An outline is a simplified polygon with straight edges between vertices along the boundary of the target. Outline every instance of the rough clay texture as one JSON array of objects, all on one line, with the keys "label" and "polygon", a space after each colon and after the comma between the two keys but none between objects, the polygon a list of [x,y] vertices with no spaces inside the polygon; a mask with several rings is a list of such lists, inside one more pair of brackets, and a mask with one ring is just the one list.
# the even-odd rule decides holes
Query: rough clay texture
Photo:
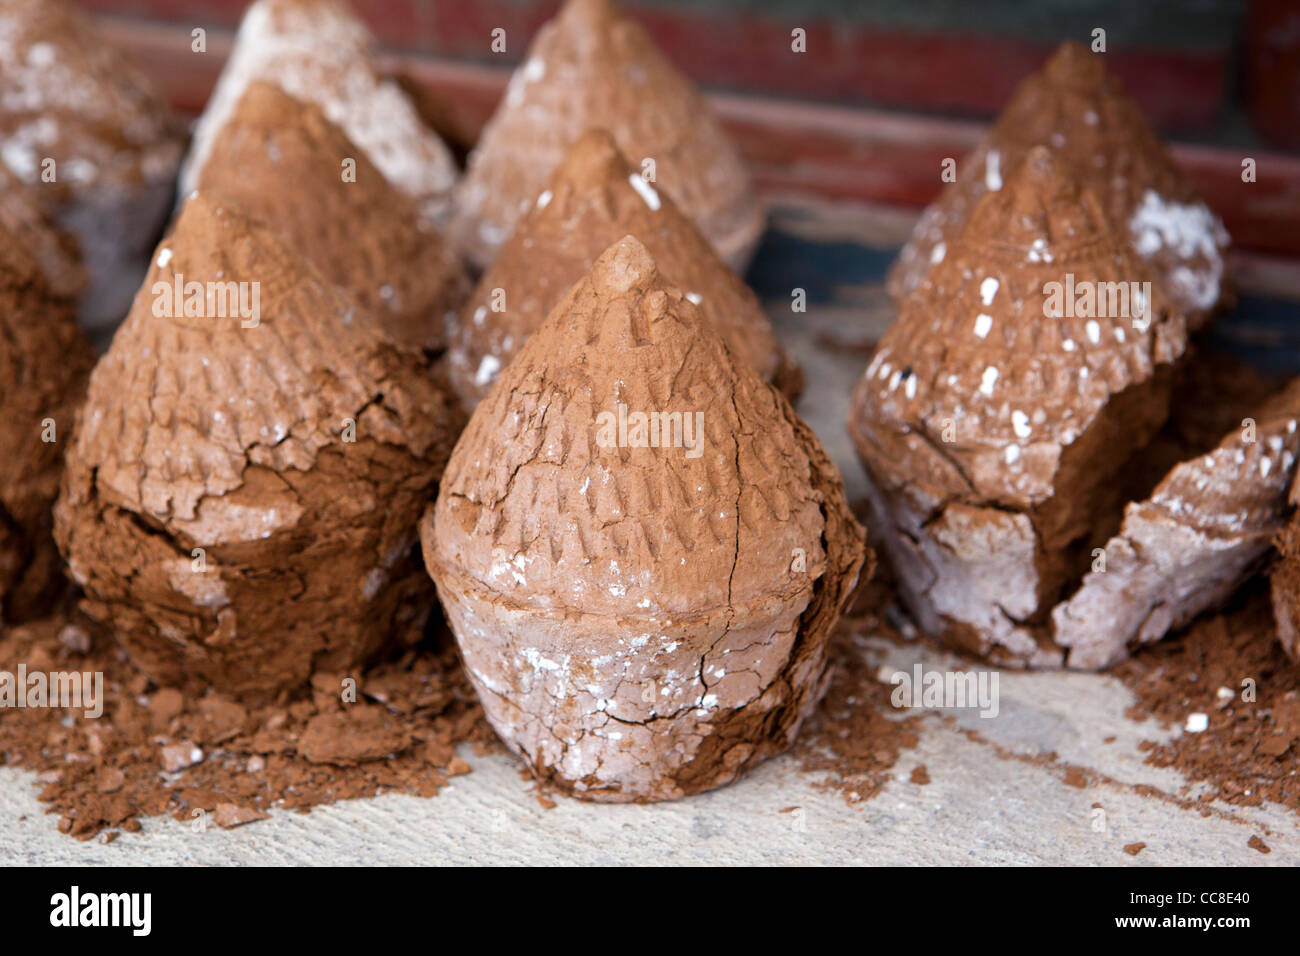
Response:
[{"label": "rough clay texture", "polygon": [[415,198],[422,222],[431,227],[445,218],[457,172],[453,156],[439,137],[423,124],[412,101],[398,84],[379,75],[373,62],[375,43],[365,26],[342,0],[257,0],[244,15],[232,52],[194,132],[192,147],[180,177],[183,196],[198,182],[199,174],[248,85],[256,79],[275,84],[297,98],[314,102],[397,188]]},{"label": "rough clay texture", "polygon": [[[313,670],[347,671],[427,612],[433,599],[414,548],[419,510],[434,492],[458,425],[454,401],[432,384],[423,355],[394,345],[370,318],[265,229],[200,193],[188,201],[113,345],[93,373],[56,512],[56,536],[73,578],[86,590],[86,613],[111,625],[138,667],[160,683],[181,686],[187,681],[255,699],[304,682]],[[171,315],[158,291],[179,273],[188,282],[259,282],[261,309],[259,324],[247,328],[239,316],[219,318],[214,298],[203,304],[204,315]]]},{"label": "rough clay texture", "polygon": [[759,300],[746,284],[722,261],[674,202],[631,169],[608,133],[592,129],[576,141],[482,279],[462,311],[448,357],[449,374],[456,391],[468,409],[477,404],[572,284],[587,275],[598,255],[624,235],[633,235],[646,246],[667,279],[680,288],[721,335],[734,354],[793,399],[802,384],[800,370],[777,341]]},{"label": "rough clay texture", "polygon": [[1291,487],[1289,502],[1293,510],[1292,520],[1279,537],[1277,544],[1281,557],[1272,575],[1272,599],[1279,639],[1290,658],[1300,664],[1300,473]]},{"label": "rough clay texture", "polygon": [[1186,316],[1190,328],[1197,328],[1232,297],[1224,274],[1228,237],[1218,217],[1201,201],[1131,99],[1104,66],[1104,56],[1077,44],[1064,43],[1041,71],[1026,80],[980,144],[957,166],[956,179],[923,214],[888,277],[887,289],[899,302],[919,285],[928,268],[942,260],[983,196],[999,188],[1034,146],[1043,146],[1100,200],[1114,225],[1126,228],[1130,241],[1165,288],[1174,307]]},{"label": "rough clay texture", "polygon": [[1078,592],[1053,611],[1055,641],[1069,649],[1068,666],[1092,669],[1110,666],[1124,658],[1132,645],[1154,641],[1183,626],[1204,610],[1220,604],[1265,560],[1290,511],[1286,500],[1300,453],[1300,382],[1297,378],[1251,417],[1255,428],[1235,427],[1214,450],[1175,466],[1146,500],[1128,505],[1120,532],[1105,545],[1105,565],[1089,572]]},{"label": "rough clay texture", "polygon": [[52,508],[58,489],[64,453],[71,439],[73,420],[93,359],[89,344],[76,326],[73,300],[53,293],[45,283],[42,267],[21,237],[7,229],[6,200],[0,199],[0,458],[0,625],[36,614],[60,578],[60,563],[52,536]]},{"label": "rough clay texture", "polygon": [[1186,326],[1155,285],[1141,319],[1048,313],[1047,285],[1073,275],[1076,282],[1136,282],[1148,277],[1148,268],[1108,223],[1099,203],[1040,148],[1008,176],[1006,187],[984,198],[954,246],[903,306],[855,390],[848,426],[869,478],[873,522],[881,530],[904,597],[920,627],[975,653],[1009,665],[1056,666],[1063,658],[1046,627],[1050,609],[1087,568],[1094,543],[1103,544],[1118,527],[1120,476],[1133,456],[1151,440],[1168,415],[1173,366],[1186,347]]},{"label": "rough clay texture", "polygon": [[0,226],[11,241],[35,258],[40,268],[42,282],[49,292],[62,298],[77,299],[86,287],[87,275],[80,261],[79,247],[75,238],[57,228],[38,204],[34,193],[20,184],[4,166],[0,164]]},{"label": "rough clay texture", "polygon": [[[421,529],[425,556],[472,681],[496,732],[544,780],[584,798],[608,802],[671,799],[725,784],[756,762],[787,747],[825,689],[826,641],[865,559],[863,533],[846,506],[841,478],[814,436],[780,393],[737,362],[683,293],[663,280],[643,244],[626,236],[599,258],[590,275],[572,288],[477,409],[452,457],[436,507],[427,511]],[[599,416],[622,405],[633,412],[703,414],[701,454],[690,458],[683,447],[645,447],[630,429],[625,444],[612,448]]]},{"label": "rough clay texture", "polygon": [[618,14],[610,0],[569,0],[558,16],[540,29],[523,64],[515,71],[500,107],[484,130],[456,194],[451,235],[470,259],[485,268],[539,195],[570,144],[590,128],[607,129],[634,166],[653,159],[657,188],[669,195],[729,264],[743,272],[763,230],[765,215],[739,155],[692,84],[663,57],[640,26]]},{"label": "rough clay texture", "polygon": [[[252,82],[226,123],[198,177],[199,189],[234,201],[245,212],[276,230],[290,248],[312,261],[322,274],[336,282],[357,304],[370,311],[398,342],[436,351],[444,346],[446,321],[469,293],[469,283],[456,252],[435,231],[421,229],[414,201],[391,185],[315,104],[296,99],[272,84]],[[354,177],[344,180],[344,160],[355,162]]]},{"label": "rough clay texture", "polygon": [[[183,148],[183,133],[147,81],[102,39],[89,19],[64,0],[0,0],[0,161],[17,180],[29,187],[34,200],[56,226],[76,237],[90,281],[80,301],[80,320],[90,329],[112,326],[125,314],[168,213]],[[55,182],[44,181],[45,159],[54,159]]]}]

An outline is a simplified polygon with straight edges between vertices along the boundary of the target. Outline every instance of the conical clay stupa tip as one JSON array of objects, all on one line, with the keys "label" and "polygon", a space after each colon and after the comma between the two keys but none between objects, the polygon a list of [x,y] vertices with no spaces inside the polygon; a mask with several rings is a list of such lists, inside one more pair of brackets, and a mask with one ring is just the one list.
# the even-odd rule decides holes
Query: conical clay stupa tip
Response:
[{"label": "conical clay stupa tip", "polygon": [[1031,149],[1041,147],[1096,197],[1109,219],[1144,260],[1194,331],[1234,297],[1225,266],[1229,238],[1219,218],[1199,197],[1150,128],[1140,110],[1105,66],[1104,57],[1074,43],[1060,48],[1043,69],[1025,80],[996,122],[973,151],[958,164],[956,180],[944,186],[938,198],[924,212],[888,275],[887,288],[899,302],[920,285],[927,271],[943,258],[985,194],[1001,190],[1008,171],[1023,162]]},{"label": "conical clay stupa tip", "polygon": [[[372,313],[395,340],[418,348],[439,349],[445,345],[445,318],[461,305],[469,291],[469,282],[453,249],[433,230],[421,227],[417,202],[394,187],[316,104],[295,98],[273,84],[254,80],[236,106],[200,173],[199,186],[238,204],[244,211],[274,228],[287,245],[311,261],[359,305]],[[351,176],[340,174],[351,163]],[[303,204],[302,195],[310,195],[313,201]]]},{"label": "conical clay stupa tip", "polygon": [[232,51],[194,131],[192,143],[181,174],[180,196],[192,189],[225,124],[251,82],[261,80],[280,87],[297,98],[316,103],[397,189],[414,198],[422,224],[431,227],[445,220],[458,170],[451,152],[434,131],[425,126],[412,100],[398,84],[385,76],[375,63],[376,45],[367,28],[346,3],[335,0],[257,0],[246,10]]},{"label": "conical clay stupa tip", "polygon": [[625,178],[628,174],[628,165],[610,134],[603,129],[589,129],[567,150],[552,179],[552,184],[568,184],[579,190],[598,188],[614,179]]},{"label": "conical clay stupa tip", "polygon": [[585,26],[595,26],[603,28],[616,21],[618,16],[614,3],[609,0],[567,0],[561,8],[557,16],[557,21],[575,29]]},{"label": "conical clay stupa tip", "polygon": [[1063,42],[1048,60],[1043,68],[1044,75],[1053,83],[1063,86],[1089,87],[1096,88],[1105,83],[1108,75],[1103,62],[1103,55],[1092,52],[1086,45],[1076,42]]},{"label": "conical clay stupa tip", "polygon": [[615,292],[623,293],[637,289],[644,290],[650,288],[660,274],[647,248],[633,236],[627,235],[615,243],[598,258],[592,271],[592,283]]},{"label": "conical clay stupa tip", "polygon": [[602,252],[625,235],[634,236],[646,247],[669,282],[681,289],[738,358],[793,398],[803,381],[798,367],[781,346],[757,297],[718,255],[670,197],[631,168],[606,130],[587,130],[572,144],[463,308],[448,351],[447,366],[451,382],[467,409],[478,403],[572,284],[587,275]]},{"label": "conical clay stupa tip", "polygon": [[623,154],[637,164],[651,163],[655,188],[672,197],[726,262],[742,270],[762,233],[764,213],[739,154],[726,137],[700,93],[665,58],[638,24],[621,16],[612,4],[573,0],[539,30],[472,155],[457,194],[450,233],[468,258],[486,268],[515,228],[523,210],[541,193],[570,145],[590,128],[603,128],[609,132]]},{"label": "conical clay stupa tip", "polygon": [[419,625],[433,601],[413,546],[419,510],[434,491],[459,424],[453,405],[435,385],[421,353],[395,346],[373,320],[267,229],[216,197],[198,191],[185,205],[129,315],[93,373],[56,512],[56,538],[92,616],[112,627],[135,665],[163,685],[218,690],[260,701],[303,685],[315,669],[337,671],[359,666],[394,636]]},{"label": "conical clay stupa tip", "polygon": [[669,799],[719,786],[789,744],[824,687],[826,640],[864,558],[864,537],[847,508],[841,479],[812,433],[779,393],[739,362],[683,291],[662,275],[646,243],[625,235],[597,254],[589,271],[571,286],[476,410],[450,461],[440,494],[420,525],[425,557],[472,681],[497,734],[542,778],[585,799],[625,802]]},{"label": "conical clay stupa tip", "polygon": [[[1086,255],[1088,244],[1101,240],[1111,247],[1123,244],[1123,237],[1116,233],[1094,197],[1044,147],[1035,147],[1001,189],[984,197],[971,215],[969,222],[954,242],[954,247],[979,248],[990,252],[1003,247],[1032,264],[1039,262],[1050,264],[1060,256]],[[1145,275],[1150,270],[1136,266]]]}]

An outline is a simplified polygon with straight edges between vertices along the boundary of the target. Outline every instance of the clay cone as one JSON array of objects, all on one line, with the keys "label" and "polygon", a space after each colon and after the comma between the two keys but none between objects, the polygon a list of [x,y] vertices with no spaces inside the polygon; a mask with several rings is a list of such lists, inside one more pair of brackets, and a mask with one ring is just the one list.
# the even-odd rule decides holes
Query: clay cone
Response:
[{"label": "clay cone", "polygon": [[864,559],[863,533],[847,509],[840,477],[812,433],[780,393],[739,363],[681,290],[664,281],[643,244],[628,236],[609,248],[557,305],[474,414],[452,457],[437,504],[426,513],[421,529],[425,555],[471,678],[496,731],[541,778],[585,798],[604,802],[672,799],[726,783],[759,760],[787,748],[824,688],[827,637]]},{"label": "clay cone", "polygon": [[1289,504],[1292,509],[1291,521],[1276,543],[1281,555],[1272,577],[1272,598],[1279,639],[1290,658],[1300,664],[1300,475],[1298,475],[1290,491]]},{"label": "clay cone", "polygon": [[[1097,200],[1073,180],[1044,149],[1034,149],[1001,190],[984,197],[961,236],[906,302],[855,390],[849,427],[870,480],[874,509],[907,601],[922,628],[1007,664],[1054,665],[1062,656],[1047,634],[1047,614],[1066,584],[1082,575],[1093,534],[1119,520],[1114,480],[1134,452],[1145,446],[1167,417],[1173,365],[1185,349],[1186,325],[1151,281],[1148,267],[1111,227]],[[1090,287],[1096,294],[1090,307],[1081,296]]]},{"label": "clay cone", "polygon": [[721,335],[736,356],[793,398],[802,382],[799,370],[777,341],[756,296],[717,255],[673,201],[630,168],[607,132],[592,130],[575,142],[463,308],[448,358],[453,385],[468,409],[479,401],[572,284],[587,275],[599,254],[624,235],[633,235],[646,246],[667,279],[683,290]]},{"label": "clay cone", "polygon": [[142,75],[100,36],[92,21],[65,0],[0,0],[0,32],[6,48],[0,73],[0,154],[10,174],[29,189],[33,200],[53,224],[75,236],[90,280],[79,303],[81,322],[93,331],[111,328],[125,313],[167,216],[182,151],[182,132]]},{"label": "clay cone", "polygon": [[1140,110],[1104,65],[1104,57],[1076,44],[1063,44],[1040,72],[1028,78],[980,144],[957,166],[956,181],[946,186],[938,199],[925,211],[889,275],[888,290],[899,301],[917,287],[928,268],[942,259],[984,195],[1001,188],[1006,175],[1021,164],[1032,147],[1041,146],[1098,198],[1115,227],[1124,233],[1194,330],[1231,297],[1223,269],[1228,237],[1218,217],[1203,203],[1148,125]]},{"label": "clay cone", "polygon": [[393,187],[316,105],[293,98],[276,87],[259,81],[251,83],[224,127],[201,172],[198,186],[206,194],[223,196],[279,233],[289,247],[304,256],[362,307],[370,311],[398,342],[436,350],[445,345],[445,317],[459,306],[468,292],[468,280],[455,253],[433,230],[421,230],[415,205],[410,197]]},{"label": "clay cone", "polygon": [[72,574],[85,590],[87,612],[112,626],[137,666],[160,683],[178,685],[190,680],[248,697],[266,697],[300,684],[315,670],[346,673],[392,637],[421,627],[432,600],[413,549],[419,510],[434,491],[456,431],[454,403],[431,383],[427,359],[394,345],[370,317],[260,225],[201,193],[189,199],[112,346],[94,370],[56,513],[56,535]]},{"label": "clay cone", "polygon": [[0,165],[0,226],[16,245],[27,251],[37,262],[43,283],[49,292],[59,298],[72,300],[74,305],[86,286],[88,276],[80,262],[79,248],[75,238],[54,226],[37,201],[36,194],[22,185]]},{"label": "clay cone", "polygon": [[1109,666],[1124,658],[1131,647],[1154,641],[1187,624],[1199,613],[1223,603],[1264,561],[1292,511],[1286,502],[1300,455],[1300,379],[1296,379],[1229,434],[1211,451],[1176,465],[1145,500],[1128,505],[1120,531],[1105,546],[1104,561],[1088,574],[1079,590],[1052,612],[1056,642],[1069,649],[1068,665],[1089,670]]},{"label": "clay cone", "polygon": [[73,299],[50,290],[39,262],[19,235],[9,230],[5,216],[0,213],[0,450],[0,608],[0,626],[46,611],[51,591],[60,581],[60,564],[52,536],[52,508],[58,489],[65,451],[72,439],[73,421],[93,359],[91,348],[76,325]]},{"label": "clay cone", "polygon": [[257,0],[246,12],[230,56],[194,132],[193,144],[182,174],[182,196],[193,189],[221,131],[252,81],[261,80],[278,86],[296,98],[315,103],[396,187],[414,199],[421,218],[427,225],[440,222],[446,215],[456,174],[454,159],[438,135],[424,125],[414,104],[397,83],[383,77],[374,66],[375,40],[343,0]]},{"label": "clay cone", "polygon": [[741,159],[695,88],[661,55],[641,27],[619,15],[609,0],[569,0],[556,18],[542,27],[509,85],[504,99],[482,134],[457,193],[452,235],[464,253],[482,267],[489,265],[527,207],[546,187],[548,178],[574,140],[593,127],[608,130],[625,156],[639,169],[655,168],[655,186],[689,216],[723,259],[742,272],[762,232],[764,215]]}]

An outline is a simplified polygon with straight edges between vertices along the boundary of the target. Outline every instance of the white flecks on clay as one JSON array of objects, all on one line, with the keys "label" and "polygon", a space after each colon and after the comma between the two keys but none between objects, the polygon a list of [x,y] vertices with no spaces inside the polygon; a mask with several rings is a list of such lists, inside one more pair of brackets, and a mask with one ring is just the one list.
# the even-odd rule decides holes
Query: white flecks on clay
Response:
[{"label": "white flecks on clay", "polygon": [[932,264],[938,264],[944,260],[946,253],[946,243],[941,241],[935,244],[931,251],[930,260]]},{"label": "white flecks on clay", "polygon": [[1129,228],[1137,251],[1144,257],[1152,257],[1163,251],[1168,251],[1181,260],[1201,260],[1203,264],[1198,268],[1181,265],[1169,271],[1168,282],[1172,291],[1185,298],[1198,308],[1211,308],[1218,299],[1223,270],[1223,262],[1219,247],[1226,245],[1227,238],[1221,221],[1207,206],[1198,202],[1185,204],[1166,200],[1153,190],[1148,188],[1129,222]]},{"label": "white flecks on clay", "polygon": [[638,173],[632,173],[629,177],[628,181],[637,192],[648,207],[653,211],[660,210],[661,200],[656,190]]},{"label": "white flecks on clay", "polygon": [[1027,255],[1027,261],[1035,263],[1043,262],[1048,263],[1052,262],[1053,258],[1044,239],[1040,237],[1034,240]]},{"label": "white flecks on clay", "polygon": [[994,192],[999,191],[1003,184],[1000,168],[1000,152],[991,149],[986,158],[985,169],[985,185],[988,190]]},{"label": "white flecks on clay", "polygon": [[987,277],[982,280],[980,287],[980,294],[982,303],[986,306],[991,305],[999,288],[999,280],[994,277]]},{"label": "white flecks on clay", "polygon": [[982,339],[986,338],[992,328],[993,320],[991,316],[985,313],[980,313],[977,317],[975,323],[975,334],[978,338]]},{"label": "white flecks on clay", "polygon": [[546,188],[537,198],[536,203],[536,207],[538,210],[545,209],[549,204],[553,197],[552,191]]},{"label": "white flecks on clay", "polygon": [[1022,410],[1014,410],[1012,413],[1012,423],[1013,429],[1017,437],[1023,439],[1029,437],[1032,431],[1028,416]]},{"label": "white flecks on clay", "polygon": [[980,392],[987,396],[991,396],[993,392],[994,387],[999,375],[999,370],[995,367],[990,366],[985,368],[981,378]]},{"label": "white flecks on clay", "polygon": [[475,375],[475,384],[481,387],[490,384],[496,377],[500,369],[500,360],[494,355],[485,355],[480,363]]}]

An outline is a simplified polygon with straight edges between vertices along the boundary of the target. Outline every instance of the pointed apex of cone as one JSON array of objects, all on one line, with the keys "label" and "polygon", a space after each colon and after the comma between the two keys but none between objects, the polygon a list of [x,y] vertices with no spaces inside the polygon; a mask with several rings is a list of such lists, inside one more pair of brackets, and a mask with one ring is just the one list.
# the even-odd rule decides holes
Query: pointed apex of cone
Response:
[{"label": "pointed apex of cone", "polygon": [[552,177],[552,183],[556,185],[569,184],[580,190],[598,187],[612,179],[622,179],[628,175],[629,168],[611,135],[603,129],[593,128],[581,136],[569,149]]},{"label": "pointed apex of cone", "polygon": [[[170,234],[163,242],[154,260],[147,288],[158,282],[171,282],[175,276],[185,283],[218,281],[243,282],[258,281],[259,294],[265,296],[267,284],[258,279],[290,267],[290,258],[266,228],[229,203],[212,194],[195,190],[185,202]],[[133,313],[147,312],[154,317],[166,316],[192,324],[240,323],[237,313],[228,309],[225,316],[208,315],[209,310],[195,323],[195,317],[186,317],[179,307],[172,313],[141,309],[138,297]]]},{"label": "pointed apex of cone", "polygon": [[742,269],[762,232],[763,206],[754,194],[744,163],[695,87],[657,48],[636,20],[622,17],[610,3],[575,0],[539,30],[472,154],[456,198],[450,233],[471,260],[486,268],[512,233],[528,203],[542,192],[574,142],[594,127],[605,130],[634,167],[653,160],[656,188],[672,198],[726,261]]},{"label": "pointed apex of cone", "polygon": [[1022,163],[1035,146],[1048,147],[1054,160],[1094,196],[1113,228],[1124,235],[1156,275],[1195,330],[1219,307],[1233,297],[1224,258],[1230,240],[1217,215],[1202,201],[1150,127],[1138,104],[1126,93],[1120,81],[1105,67],[1104,56],[1077,44],[1063,45],[1041,70],[1026,78],[984,138],[960,165],[958,177],[923,214],[914,233],[890,272],[887,284],[892,295],[900,299],[919,286],[932,263],[940,262],[987,192],[998,192],[1006,173]]},{"label": "pointed apex of cone", "polygon": [[[675,285],[723,337],[732,353],[792,398],[802,385],[800,370],[780,346],[758,298],[727,265],[668,195],[633,171],[607,131],[592,128],[572,145],[552,176],[537,196],[463,308],[449,348],[448,365],[452,383],[468,409],[474,407],[571,286],[588,275],[597,261],[624,237],[632,237],[670,284]],[[626,270],[620,279],[633,282],[637,257],[628,253],[620,264],[609,263],[607,271]],[[499,289],[509,296],[509,308],[498,308]]]},{"label": "pointed apex of cone", "polygon": [[556,22],[566,29],[606,28],[622,17],[611,0],[568,0],[557,15]]},{"label": "pointed apex of cone", "polygon": [[180,183],[183,194],[195,185],[227,122],[251,82],[259,79],[280,87],[294,97],[317,104],[324,113],[397,189],[415,198],[422,221],[437,223],[444,217],[457,174],[452,153],[433,130],[426,126],[410,96],[376,62],[376,42],[353,10],[338,0],[257,0],[245,11],[233,48],[194,132]]},{"label": "pointed apex of cone", "polygon": [[641,242],[630,234],[611,245],[595,262],[590,278],[591,283],[617,293],[625,293],[635,290],[650,290],[659,278],[659,271],[651,254]]},{"label": "pointed apex of cone", "polygon": [[[307,112],[307,104],[297,100],[276,85],[259,80],[250,83],[237,105],[232,120],[251,125],[301,124]],[[312,105],[311,109],[314,113],[317,109]]]},{"label": "pointed apex of cone", "polygon": [[1044,147],[1034,147],[1018,169],[1013,170],[1003,188],[986,196],[978,205],[960,239],[962,243],[1022,250],[1031,262],[1048,255],[1060,256],[1053,249],[1079,247],[1109,233],[1110,227],[1096,201]]},{"label": "pointed apex of cone", "polygon": [[[291,96],[278,86],[258,80],[251,82],[232,112],[200,173],[198,182],[203,191],[229,199],[249,215],[272,226],[289,247],[312,263],[329,279],[374,316],[393,338],[416,347],[439,348],[445,343],[444,315],[461,304],[469,285],[457,256],[435,231],[421,226],[418,202],[392,185],[317,104]],[[303,194],[312,196],[311,203],[301,203]],[[350,166],[353,176],[339,175]]]},{"label": "pointed apex of cone", "polygon": [[1109,73],[1104,64],[1103,55],[1094,53],[1085,45],[1075,42],[1067,42],[1061,44],[1049,59],[1043,69],[1043,74],[1052,84],[1079,88],[1100,86],[1109,78]]}]

